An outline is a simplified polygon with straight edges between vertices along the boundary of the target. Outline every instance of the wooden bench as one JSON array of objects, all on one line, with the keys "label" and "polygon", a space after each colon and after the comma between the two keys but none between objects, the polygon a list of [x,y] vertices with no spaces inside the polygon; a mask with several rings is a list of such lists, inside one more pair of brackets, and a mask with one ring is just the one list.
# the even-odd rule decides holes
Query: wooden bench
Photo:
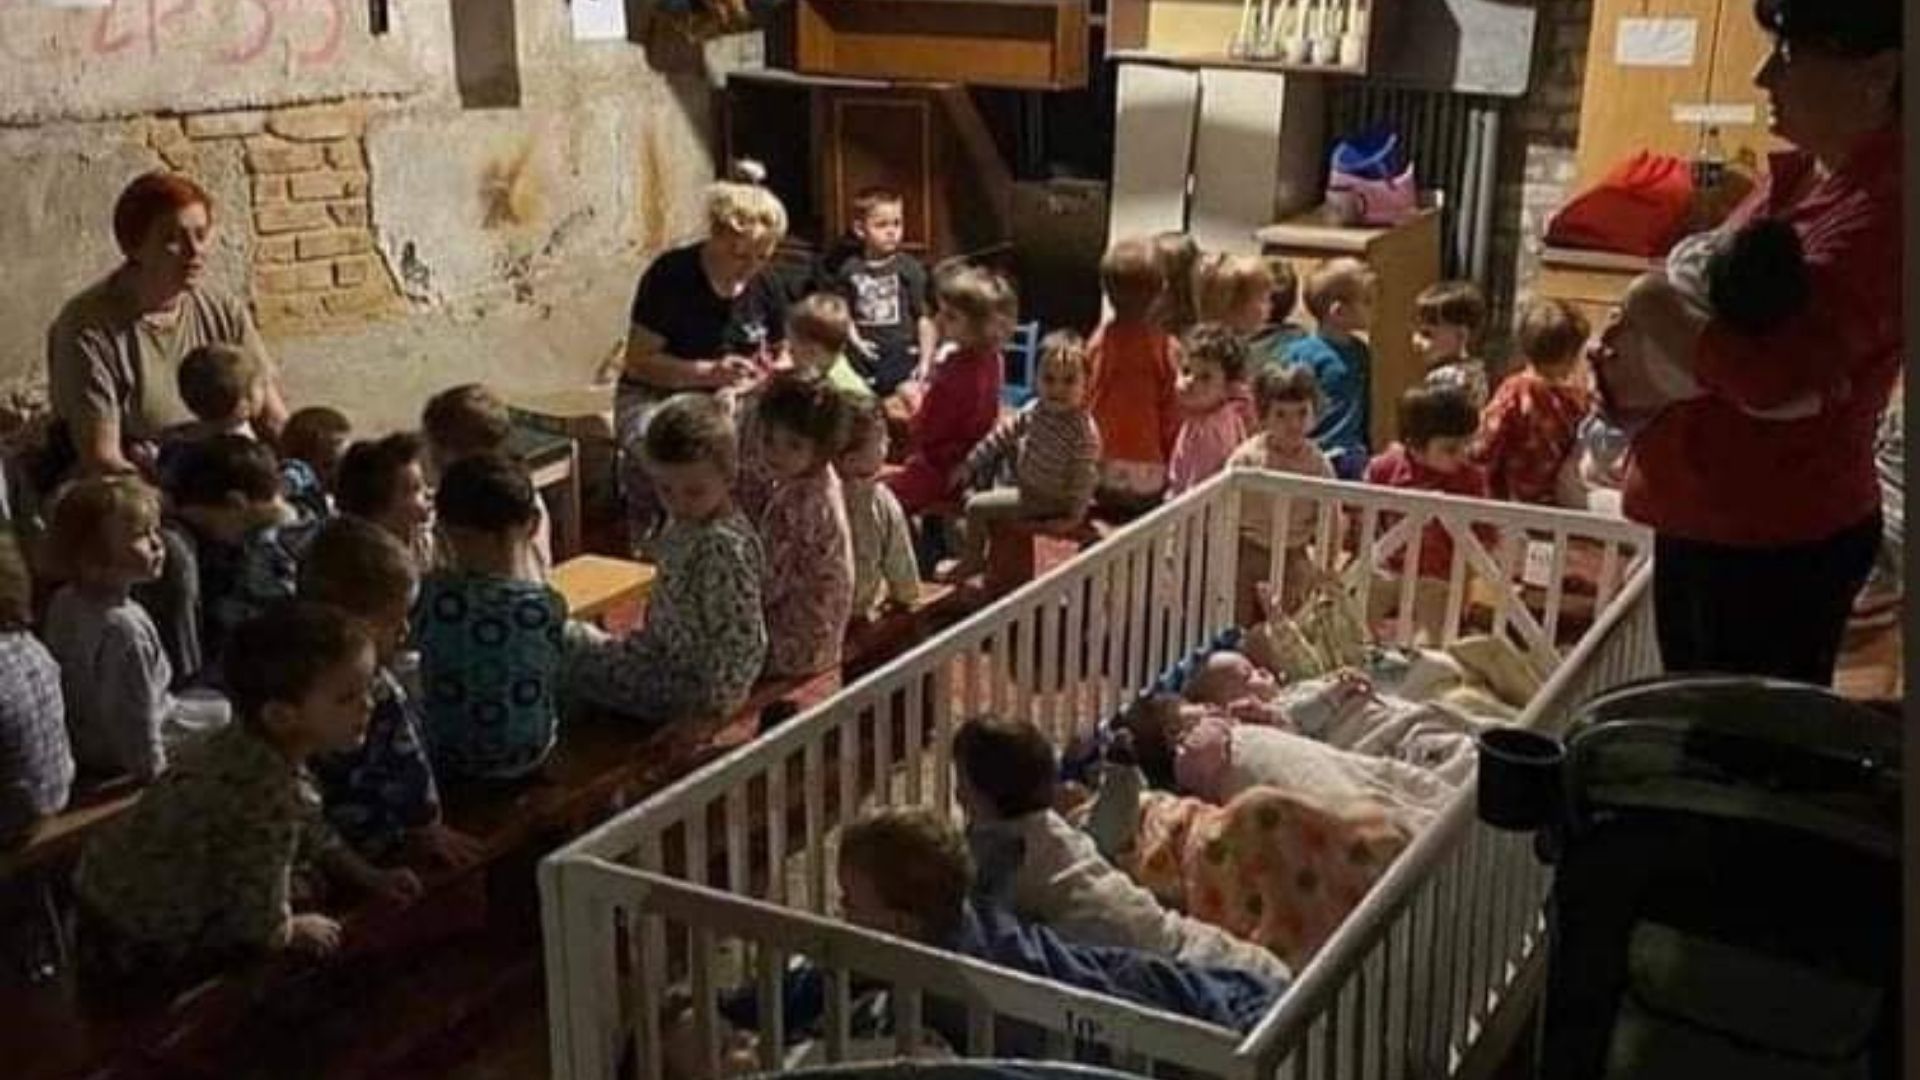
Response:
[{"label": "wooden bench", "polygon": [[609,614],[637,608],[645,602],[656,577],[656,569],[650,565],[630,560],[588,554],[574,557],[554,567],[549,576],[549,583],[566,598],[570,617],[603,624]]},{"label": "wooden bench", "polygon": [[1069,545],[1077,551],[1084,551],[1110,534],[1112,528],[1092,518],[1083,518],[1065,528],[1044,527],[1042,523],[1029,521],[996,522],[989,533],[988,560],[985,583],[988,594],[996,596],[1006,593],[1035,578],[1043,561],[1038,548],[1049,540]]}]

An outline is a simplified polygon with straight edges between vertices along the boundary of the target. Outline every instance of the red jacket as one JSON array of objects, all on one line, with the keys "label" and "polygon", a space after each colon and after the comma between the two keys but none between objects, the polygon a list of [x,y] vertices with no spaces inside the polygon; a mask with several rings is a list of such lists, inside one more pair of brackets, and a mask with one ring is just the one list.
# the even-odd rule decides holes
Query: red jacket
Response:
[{"label": "red jacket", "polygon": [[1103,461],[1167,463],[1182,421],[1177,392],[1180,348],[1177,340],[1152,323],[1115,321],[1098,328],[1088,346],[1093,372],[1087,400],[1101,436]]},{"label": "red jacket", "polygon": [[[1799,152],[1773,155],[1767,180],[1733,216],[1736,223],[1764,213],[1792,223],[1804,246],[1813,292],[1806,308],[1768,336],[1749,337],[1709,324],[1695,355],[1695,375],[1708,394],[1664,410],[1635,439],[1624,491],[1626,515],[1673,536],[1733,546],[1780,547],[1824,539],[1862,522],[1877,508],[1880,496],[1873,461],[1874,432],[1899,370],[1903,350],[1901,160],[1903,142],[1896,128],[1865,136],[1842,165],[1825,178],[1814,177],[1812,156]],[[1768,421],[1745,414],[1737,405],[1765,408],[1816,392],[1825,400],[1822,413],[1797,421]]]},{"label": "red jacket", "polygon": [[926,393],[910,423],[907,461],[901,470],[886,481],[909,514],[916,514],[954,494],[948,485],[951,473],[996,425],[1005,363],[999,350],[959,350],[935,363]]},{"label": "red jacket", "polygon": [[[1470,463],[1451,473],[1438,472],[1417,462],[1401,443],[1396,442],[1369,462],[1364,475],[1365,482],[1376,485],[1484,499],[1490,497],[1486,471]],[[1435,521],[1424,529],[1420,546],[1420,576],[1445,580],[1451,575],[1453,553],[1452,540],[1445,526]],[[1383,514],[1379,523],[1382,531],[1392,528],[1399,517]],[[1404,562],[1396,556],[1388,562],[1389,567],[1397,570]],[[1483,543],[1495,542],[1490,532],[1480,533]]]}]

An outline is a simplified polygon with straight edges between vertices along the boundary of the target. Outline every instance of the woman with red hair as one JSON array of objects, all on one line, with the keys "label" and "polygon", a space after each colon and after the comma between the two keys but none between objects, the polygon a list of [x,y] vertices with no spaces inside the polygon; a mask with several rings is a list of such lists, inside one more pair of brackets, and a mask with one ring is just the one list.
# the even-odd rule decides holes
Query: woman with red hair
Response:
[{"label": "woman with red hair", "polygon": [[[134,179],[120,194],[113,212],[113,232],[125,259],[118,268],[67,303],[48,332],[48,373],[53,410],[66,427],[83,472],[107,472],[132,470],[128,449],[148,442],[168,427],[194,419],[179,395],[176,376],[181,359],[198,346],[217,343],[237,346],[254,354],[263,370],[272,371],[254,323],[242,300],[203,283],[213,232],[212,199],[202,187],[186,176],[154,171]],[[286,413],[276,382],[269,376],[255,430],[277,433]]]}]

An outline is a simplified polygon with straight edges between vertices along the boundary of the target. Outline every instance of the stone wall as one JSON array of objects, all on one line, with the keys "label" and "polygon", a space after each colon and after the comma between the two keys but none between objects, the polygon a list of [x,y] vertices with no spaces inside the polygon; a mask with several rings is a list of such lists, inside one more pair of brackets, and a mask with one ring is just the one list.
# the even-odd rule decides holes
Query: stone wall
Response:
[{"label": "stone wall", "polygon": [[[0,181],[26,212],[0,216],[0,244],[16,263],[0,299],[0,388],[43,380],[45,329],[64,300],[118,264],[108,222],[114,196],[131,177],[160,166],[194,175],[215,198],[217,246],[210,277],[250,301],[295,403],[335,403],[370,430],[409,423],[426,395],[451,383],[481,378],[509,389],[560,385],[581,380],[622,340],[634,280],[651,253],[699,231],[701,187],[713,177],[708,80],[696,63],[660,70],[640,43],[572,41],[566,5],[535,0],[460,0],[460,4],[391,2],[389,29],[374,35],[363,0],[119,0],[100,10],[0,1]],[[470,89],[485,83],[484,108]]]}]

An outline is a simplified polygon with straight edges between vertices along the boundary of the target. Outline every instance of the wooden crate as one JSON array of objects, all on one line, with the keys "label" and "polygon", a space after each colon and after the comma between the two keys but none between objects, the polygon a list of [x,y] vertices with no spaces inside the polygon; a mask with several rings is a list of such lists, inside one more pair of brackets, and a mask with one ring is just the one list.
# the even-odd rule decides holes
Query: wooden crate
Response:
[{"label": "wooden crate", "polygon": [[[1397,437],[1397,407],[1401,393],[1424,377],[1423,364],[1412,348],[1411,333],[1417,293],[1440,278],[1439,211],[1428,208],[1400,225],[1389,227],[1342,227],[1325,224],[1314,214],[1302,215],[1259,230],[1258,236],[1263,252],[1290,260],[1303,285],[1319,264],[1336,257],[1356,257],[1367,263],[1378,276],[1377,297],[1369,340],[1372,353],[1369,411],[1369,447],[1376,453]],[[1312,325],[1311,317],[1302,308],[1294,317],[1304,325]]]},{"label": "wooden crate", "polygon": [[806,74],[861,78],[915,80],[1022,89],[1074,90],[1087,84],[1087,0],[799,0],[796,12],[796,69]]}]

